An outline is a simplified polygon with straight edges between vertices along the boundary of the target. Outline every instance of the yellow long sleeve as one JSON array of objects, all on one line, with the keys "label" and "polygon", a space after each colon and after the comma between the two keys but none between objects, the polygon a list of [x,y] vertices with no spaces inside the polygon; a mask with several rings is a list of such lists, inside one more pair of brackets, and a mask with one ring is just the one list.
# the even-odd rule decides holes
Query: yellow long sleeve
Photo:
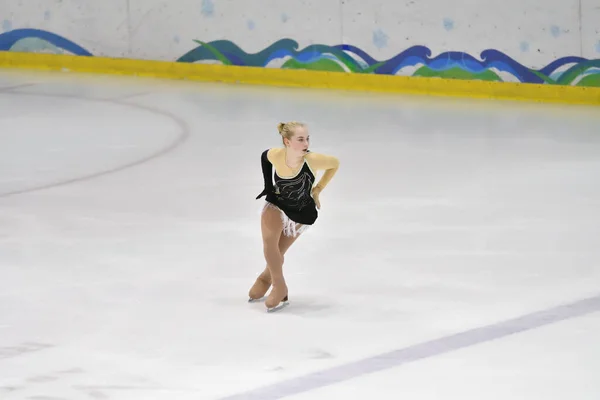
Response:
[{"label": "yellow long sleeve", "polygon": [[339,159],[333,156],[318,153],[314,153],[310,152],[305,157],[310,167],[314,171],[323,170],[325,171],[323,175],[315,187],[321,190],[325,188],[334,176],[339,168],[340,163]]}]

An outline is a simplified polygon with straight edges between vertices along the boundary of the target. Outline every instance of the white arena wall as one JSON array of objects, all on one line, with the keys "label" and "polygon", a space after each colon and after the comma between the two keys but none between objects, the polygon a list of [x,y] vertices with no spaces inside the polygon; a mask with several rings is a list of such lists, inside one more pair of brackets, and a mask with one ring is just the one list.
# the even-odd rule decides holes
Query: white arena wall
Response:
[{"label": "white arena wall", "polygon": [[103,0],[2,0],[1,14],[0,51],[42,52],[137,59],[351,72],[531,83],[556,83],[568,85],[600,86],[600,0],[405,0],[401,1],[379,0],[366,2],[354,0]]}]

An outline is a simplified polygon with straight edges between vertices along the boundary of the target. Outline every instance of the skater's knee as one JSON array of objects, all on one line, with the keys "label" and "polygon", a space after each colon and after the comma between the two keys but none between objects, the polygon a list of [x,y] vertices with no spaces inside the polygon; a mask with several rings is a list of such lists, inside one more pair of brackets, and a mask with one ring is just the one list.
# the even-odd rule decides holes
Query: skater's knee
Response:
[{"label": "skater's knee", "polygon": [[265,241],[263,245],[263,250],[266,256],[267,255],[281,257],[282,255],[276,243]]},{"label": "skater's knee", "polygon": [[267,262],[270,266],[281,264],[283,263],[283,257],[276,244],[269,243],[265,243],[263,247],[264,256]]},{"label": "skater's knee", "polygon": [[278,239],[279,235],[275,232],[263,232],[262,238],[263,240],[263,247],[266,248],[273,248],[279,251],[279,243]]}]

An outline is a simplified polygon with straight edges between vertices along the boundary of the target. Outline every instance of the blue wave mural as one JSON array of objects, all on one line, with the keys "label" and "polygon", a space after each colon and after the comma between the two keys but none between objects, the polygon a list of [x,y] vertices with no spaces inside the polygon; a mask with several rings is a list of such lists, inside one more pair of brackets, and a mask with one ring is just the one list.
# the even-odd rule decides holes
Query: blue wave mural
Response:
[{"label": "blue wave mural", "polygon": [[304,69],[344,72],[437,77],[456,79],[474,79],[492,81],[515,81],[525,83],[600,86],[600,59],[592,60],[575,56],[561,58],[540,69],[533,69],[525,66],[509,56],[497,50],[489,49],[482,52],[479,59],[465,52],[445,52],[433,57],[430,49],[424,46],[414,46],[386,60],[378,60],[356,46],[345,44],[331,46],[318,44],[300,48],[297,42],[291,39],[281,39],[258,53],[247,53],[234,43],[227,40],[204,42],[196,41],[199,45],[178,59],[179,62],[197,62],[216,61],[228,65],[263,67],[272,66],[274,61],[280,60],[279,68]]},{"label": "blue wave mural", "polygon": [[46,52],[50,52],[58,54],[69,53],[81,56],[92,56],[92,54],[84,48],[65,38],[47,31],[34,29],[18,29],[0,34],[0,51]]},{"label": "blue wave mural", "polygon": [[[300,48],[299,43],[292,39],[286,38],[277,41],[257,53],[247,53],[232,41],[222,40],[207,42],[193,40],[198,45],[177,59],[176,62],[195,63],[219,63],[226,65],[302,69],[337,72],[435,77],[453,79],[470,79],[492,81],[513,81],[525,83],[551,84],[600,87],[600,59],[588,59],[580,57],[570,56],[556,60],[541,69],[533,69],[526,66],[500,51],[492,49],[484,50],[478,58],[467,53],[455,51],[445,52],[433,57],[432,51],[427,46],[413,46],[388,59],[378,60],[363,50],[350,44],[327,45],[315,44]],[[21,51],[67,53],[83,56],[93,56],[90,52],[70,40],[46,31],[31,29],[19,29],[0,34],[0,51]]]}]

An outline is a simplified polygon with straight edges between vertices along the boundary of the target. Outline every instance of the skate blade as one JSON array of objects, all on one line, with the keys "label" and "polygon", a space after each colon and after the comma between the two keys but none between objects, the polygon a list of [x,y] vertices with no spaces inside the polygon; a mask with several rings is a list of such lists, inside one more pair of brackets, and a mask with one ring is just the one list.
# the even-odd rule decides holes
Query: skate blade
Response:
[{"label": "skate blade", "polygon": [[248,303],[255,303],[264,301],[266,298],[266,296],[263,296],[263,297],[256,299],[250,298],[248,299]]},{"label": "skate blade", "polygon": [[284,301],[283,301],[276,306],[271,308],[267,308],[267,313],[272,313],[280,310],[288,306],[290,301],[286,300]]}]

